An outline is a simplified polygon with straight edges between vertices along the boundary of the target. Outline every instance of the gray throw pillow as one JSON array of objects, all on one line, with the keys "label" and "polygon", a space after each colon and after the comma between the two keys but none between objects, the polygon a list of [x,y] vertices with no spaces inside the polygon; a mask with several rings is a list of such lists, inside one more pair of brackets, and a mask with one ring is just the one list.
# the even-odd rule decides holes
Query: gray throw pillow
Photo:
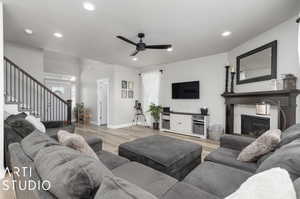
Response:
[{"label": "gray throw pillow", "polygon": [[286,169],[289,173],[292,179],[294,179],[300,176],[300,139],[298,139],[278,149],[269,157],[261,163],[261,164],[256,171],[256,173],[257,173],[276,167],[278,167]]},{"label": "gray throw pillow", "polygon": [[110,176],[114,175],[105,167],[102,162],[68,147],[59,145],[55,145],[41,149],[35,158],[34,161],[36,169],[42,180],[49,180],[51,184],[50,190],[49,191],[58,198],[65,199],[87,199],[92,198],[101,184],[104,176]]},{"label": "gray throw pillow", "polygon": [[158,199],[150,193],[131,183],[121,178],[110,176],[105,176],[103,182],[100,187],[94,199]]},{"label": "gray throw pillow", "polygon": [[8,122],[6,123],[11,124],[9,123],[17,119],[25,119],[27,116],[27,114],[23,112],[22,113],[9,115],[6,119],[5,122]]},{"label": "gray throw pillow", "polygon": [[14,131],[20,136],[24,138],[25,137],[31,133],[35,130],[35,128],[31,123],[24,119],[19,118],[19,119],[12,120],[9,124]]},{"label": "gray throw pillow", "polygon": [[88,144],[84,138],[80,135],[67,132],[68,131],[60,130],[57,134],[59,143],[65,146],[71,147],[72,148],[76,150],[86,154],[96,159],[99,159],[95,152],[93,150]]},{"label": "gray throw pillow", "polygon": [[300,125],[299,123],[294,125],[293,125],[287,129],[283,131],[281,135],[281,139],[280,146],[283,146],[293,141],[298,138],[300,138]]},{"label": "gray throw pillow", "polygon": [[279,129],[275,129],[273,130],[269,130],[260,136],[253,142],[245,148],[242,150],[237,159],[240,161],[247,162],[256,161],[259,157],[268,153],[275,149],[278,144],[279,144],[280,140],[281,131]]},{"label": "gray throw pillow", "polygon": [[47,135],[37,130],[36,130],[24,138],[21,142],[21,145],[23,149],[27,156],[28,156],[33,160],[39,151],[44,148],[47,147],[54,145],[58,145],[58,142]]}]

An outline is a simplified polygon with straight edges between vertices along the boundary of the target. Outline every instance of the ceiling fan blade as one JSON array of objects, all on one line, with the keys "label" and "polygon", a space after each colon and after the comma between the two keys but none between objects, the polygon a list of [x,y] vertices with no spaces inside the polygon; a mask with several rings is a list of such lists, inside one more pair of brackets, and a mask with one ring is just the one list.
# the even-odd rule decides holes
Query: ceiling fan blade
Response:
[{"label": "ceiling fan blade", "polygon": [[172,45],[147,45],[146,48],[149,49],[167,49],[172,47]]},{"label": "ceiling fan blade", "polygon": [[136,56],[139,52],[137,49],[135,52],[130,55],[131,56]]},{"label": "ceiling fan blade", "polygon": [[126,42],[136,46],[137,44],[135,42],[131,41],[128,39],[122,36],[118,36],[116,37]]}]

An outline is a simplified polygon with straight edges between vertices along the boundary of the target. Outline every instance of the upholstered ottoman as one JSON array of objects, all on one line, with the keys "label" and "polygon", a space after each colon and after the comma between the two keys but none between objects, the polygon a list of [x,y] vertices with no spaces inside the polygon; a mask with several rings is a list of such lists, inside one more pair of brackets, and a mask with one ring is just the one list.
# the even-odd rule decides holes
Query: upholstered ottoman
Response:
[{"label": "upholstered ottoman", "polygon": [[181,180],[194,168],[201,163],[201,157],[202,149],[201,145],[165,136],[155,135],[147,137],[138,139],[133,141],[121,144],[119,147],[119,155],[124,157],[132,161],[135,161],[145,165],[162,172],[175,178]]}]

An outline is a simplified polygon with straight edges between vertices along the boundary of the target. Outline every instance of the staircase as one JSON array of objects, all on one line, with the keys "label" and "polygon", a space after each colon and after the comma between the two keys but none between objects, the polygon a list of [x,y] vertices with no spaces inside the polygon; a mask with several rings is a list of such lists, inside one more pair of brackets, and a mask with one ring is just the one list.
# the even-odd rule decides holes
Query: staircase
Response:
[{"label": "staircase", "polygon": [[5,103],[8,105],[16,105],[19,112],[26,112],[38,118],[43,122],[56,121],[62,121],[67,124],[71,123],[72,106],[71,108],[72,101],[63,99],[49,89],[42,83],[37,80],[25,71],[10,60],[4,56],[4,89]]}]

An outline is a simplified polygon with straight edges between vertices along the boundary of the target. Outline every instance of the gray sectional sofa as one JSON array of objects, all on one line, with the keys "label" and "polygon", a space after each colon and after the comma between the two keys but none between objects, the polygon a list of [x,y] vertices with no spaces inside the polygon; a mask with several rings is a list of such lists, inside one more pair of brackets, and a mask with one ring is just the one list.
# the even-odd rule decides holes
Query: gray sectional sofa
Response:
[{"label": "gray sectional sofa", "polygon": [[[102,150],[97,150],[99,147],[94,148],[100,160],[117,176],[125,179],[151,193],[160,199],[221,199],[233,193],[244,182],[250,177],[256,173],[275,167],[280,167],[284,168],[290,173],[291,177],[294,181],[296,192],[300,192],[300,160],[300,124],[296,124],[285,131],[282,135],[282,141],[275,151],[262,157],[255,162],[251,163],[243,163],[236,160],[239,151],[252,142],[255,139],[233,135],[226,135],[222,137],[220,148],[208,155],[203,162],[193,170],[181,181],[179,181],[172,177],[139,163],[130,161],[124,158]],[[35,169],[34,162],[28,157],[19,143],[14,143],[9,146],[11,161],[11,165],[19,167],[28,166],[34,168],[31,177],[25,175],[23,178],[38,181],[39,176]],[[25,191],[21,191],[17,189],[16,194],[18,199],[53,199],[57,198],[49,192],[39,190]],[[16,177],[16,180],[24,180]],[[93,198],[92,195],[86,198]]]}]

